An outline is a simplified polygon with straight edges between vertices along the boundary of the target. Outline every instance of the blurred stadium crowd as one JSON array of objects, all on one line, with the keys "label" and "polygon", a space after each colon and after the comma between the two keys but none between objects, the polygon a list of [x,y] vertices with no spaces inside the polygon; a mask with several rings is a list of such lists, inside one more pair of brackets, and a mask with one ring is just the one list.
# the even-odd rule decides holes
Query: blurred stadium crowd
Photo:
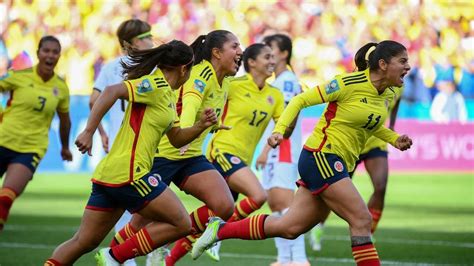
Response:
[{"label": "blurred stadium crowd", "polygon": [[136,17],[147,21],[153,25],[153,34],[157,43],[177,38],[190,44],[198,35],[214,29],[228,29],[236,34],[244,47],[254,42],[260,41],[264,35],[276,32],[286,32],[293,38],[294,44],[292,67],[303,82],[311,86],[342,72],[354,70],[353,56],[359,47],[369,41],[392,39],[403,43],[409,50],[412,70],[405,82],[404,100],[409,104],[430,104],[438,92],[459,93],[468,101],[474,100],[474,4],[468,0],[449,1],[445,0],[387,0],[285,1],[267,0],[263,1],[235,0],[206,1],[198,0],[112,0],[107,1],[93,0],[50,1],[42,0],[7,0],[0,3],[0,76],[10,67],[18,69],[34,64],[36,59],[35,50],[41,35],[52,34],[59,38],[63,47],[62,56],[57,69],[66,79],[73,95],[90,95],[94,78],[100,70],[102,64],[121,53],[114,33],[121,22],[131,17]]}]

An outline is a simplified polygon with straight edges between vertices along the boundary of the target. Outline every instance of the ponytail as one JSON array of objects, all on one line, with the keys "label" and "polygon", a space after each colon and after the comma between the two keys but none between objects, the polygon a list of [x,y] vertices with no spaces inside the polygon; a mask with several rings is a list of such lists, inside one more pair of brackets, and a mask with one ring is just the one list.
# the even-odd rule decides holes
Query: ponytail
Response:
[{"label": "ponytail", "polygon": [[379,43],[368,43],[359,49],[356,54],[354,60],[358,71],[362,71],[368,68],[371,70],[375,70],[379,69],[379,60],[381,59],[388,63],[392,58],[407,50],[406,49],[405,46],[395,41],[390,40],[386,40]]},{"label": "ponytail", "polygon": [[162,69],[172,69],[184,65],[191,67],[193,62],[193,53],[191,47],[180,41],[174,40],[170,42],[151,49],[141,50],[134,49],[127,47],[129,56],[127,58],[126,62],[122,60],[121,64],[123,68],[123,76],[127,79],[135,79],[151,73],[155,67]]}]

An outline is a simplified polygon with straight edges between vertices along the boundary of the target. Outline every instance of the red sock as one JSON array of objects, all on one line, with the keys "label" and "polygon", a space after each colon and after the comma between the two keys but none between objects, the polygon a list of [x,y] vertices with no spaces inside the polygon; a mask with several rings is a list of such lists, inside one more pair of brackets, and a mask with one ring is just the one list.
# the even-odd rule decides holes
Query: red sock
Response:
[{"label": "red sock", "polygon": [[121,230],[117,232],[109,245],[109,247],[113,247],[115,246],[123,243],[135,234],[137,233],[137,230],[136,229],[132,227],[130,223],[127,223]]},{"label": "red sock", "polygon": [[182,238],[175,242],[175,244],[169,255],[165,258],[166,264],[168,266],[173,266],[178,260],[184,256],[190,251],[192,247],[192,243],[194,243],[196,239],[192,236],[188,236],[183,238]]},{"label": "red sock", "polygon": [[242,220],[230,223],[229,222],[225,224],[219,229],[218,234],[218,238],[221,240],[232,238],[237,238],[241,239],[252,240],[265,239],[266,237],[264,231],[264,223],[268,215],[262,214],[258,214]]},{"label": "red sock", "polygon": [[258,205],[252,198],[248,197],[246,197],[238,203],[235,207],[233,215],[231,217],[227,222],[233,222],[241,220],[247,217],[253,212],[261,207],[261,205]]},{"label": "red sock", "polygon": [[14,200],[17,196],[17,193],[13,190],[7,187],[5,187],[0,189],[0,230],[2,230],[4,225],[6,222],[8,218],[9,212]]},{"label": "red sock", "polygon": [[116,246],[112,247],[112,253],[115,259],[120,263],[122,263],[127,260],[139,256],[144,255],[149,253],[156,248],[149,234],[146,229],[147,228],[143,228],[140,230],[130,238],[123,243]]},{"label": "red sock", "polygon": [[369,209],[369,211],[372,216],[372,220],[371,233],[373,234],[375,231],[377,227],[378,223],[381,218],[382,214],[382,210],[373,209]]},{"label": "red sock", "polygon": [[62,264],[56,260],[55,260],[51,258],[47,260],[44,264],[44,266],[62,266]]},{"label": "red sock", "polygon": [[192,223],[193,230],[197,233],[202,233],[206,228],[206,224],[208,221],[209,217],[214,216],[216,215],[205,205],[204,205],[190,213],[190,216]]},{"label": "red sock", "polygon": [[380,266],[380,262],[377,251],[374,245],[370,242],[370,243],[352,247],[352,253],[357,266]]}]

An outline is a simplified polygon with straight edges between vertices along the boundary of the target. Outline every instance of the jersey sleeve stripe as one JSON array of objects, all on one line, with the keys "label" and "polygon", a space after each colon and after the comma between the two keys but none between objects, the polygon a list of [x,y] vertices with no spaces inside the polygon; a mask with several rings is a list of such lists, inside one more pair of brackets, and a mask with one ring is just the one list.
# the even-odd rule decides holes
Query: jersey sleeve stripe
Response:
[{"label": "jersey sleeve stripe", "polygon": [[185,93],[184,94],[183,96],[187,94],[195,95],[196,96],[200,98],[201,100],[203,98],[201,94],[200,96],[200,94],[193,91],[189,91]]},{"label": "jersey sleeve stripe", "polygon": [[129,98],[131,98],[131,101],[132,103],[135,102],[134,98],[133,87],[131,83],[129,83],[131,82],[127,80],[125,81],[128,85],[130,94]]},{"label": "jersey sleeve stripe", "polygon": [[201,78],[204,74],[206,72],[211,69],[210,68],[209,66],[206,66],[202,71],[199,76],[201,76]]},{"label": "jersey sleeve stripe", "polygon": [[323,102],[327,102],[326,101],[323,96],[322,94],[319,86],[317,86],[317,89],[320,96]]},{"label": "jersey sleeve stripe", "polygon": [[359,73],[361,74],[347,76],[342,78],[342,79],[344,82],[353,80],[354,79],[359,79],[365,77],[365,73]]},{"label": "jersey sleeve stripe", "polygon": [[368,81],[365,77],[364,79],[358,80],[349,81],[349,82],[343,84],[346,86],[354,84],[363,83]]}]

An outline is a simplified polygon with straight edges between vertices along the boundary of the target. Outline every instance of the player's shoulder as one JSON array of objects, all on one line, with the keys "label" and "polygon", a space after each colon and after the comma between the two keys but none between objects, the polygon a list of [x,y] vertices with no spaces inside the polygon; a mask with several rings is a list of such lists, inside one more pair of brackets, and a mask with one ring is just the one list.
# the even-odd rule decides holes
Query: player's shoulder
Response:
[{"label": "player's shoulder", "polygon": [[248,76],[249,75],[241,75],[243,76],[229,78],[229,80],[231,83],[232,84],[238,83],[247,82],[251,80]]},{"label": "player's shoulder", "polygon": [[355,84],[367,83],[369,80],[367,71],[357,71],[355,72],[345,73],[337,75],[336,75],[335,79],[344,86],[357,85]]},{"label": "player's shoulder", "polygon": [[26,75],[32,75],[34,72],[34,68],[32,67],[28,68],[19,70],[10,70],[8,71],[9,75],[9,76]]},{"label": "player's shoulder", "polygon": [[212,66],[208,61],[204,60],[198,64],[194,66],[193,67],[191,73],[191,78],[195,79],[199,79],[206,82],[209,81],[214,74],[214,71]]}]

